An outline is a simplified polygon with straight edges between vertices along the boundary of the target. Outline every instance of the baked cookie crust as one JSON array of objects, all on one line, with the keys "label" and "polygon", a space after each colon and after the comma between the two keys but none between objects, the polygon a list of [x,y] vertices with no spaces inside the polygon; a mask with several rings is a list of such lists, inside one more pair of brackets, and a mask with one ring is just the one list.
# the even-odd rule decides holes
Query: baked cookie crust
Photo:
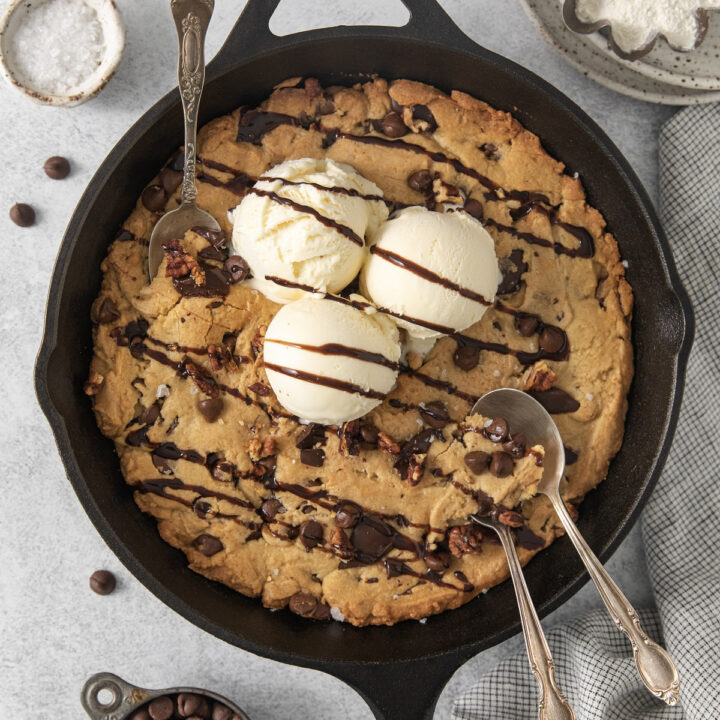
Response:
[{"label": "baked cookie crust", "polygon": [[[115,442],[123,474],[141,510],[155,516],[162,539],[186,553],[191,569],[277,609],[286,606],[305,617],[343,619],[355,625],[390,624],[455,608],[508,577],[502,549],[488,533],[467,525],[467,516],[489,502],[513,515],[523,563],[562,532],[548,501],[537,496],[518,505],[517,477],[530,472],[535,455],[517,457],[509,481],[469,471],[463,459],[471,449],[491,453],[502,449],[482,432],[468,431],[468,413],[476,398],[499,386],[528,390],[552,411],[566,446],[568,463],[561,493],[574,512],[584,495],[601,481],[621,443],[633,364],[630,325],[632,298],[616,243],[599,212],[587,205],[583,186],[511,116],[461,92],[445,93],[417,81],[377,79],[351,87],[321,88],[314,79],[283,82],[258,109],[242,108],[203,127],[198,138],[198,204],[216,218],[228,238],[232,231],[227,215],[255,180],[276,163],[293,158],[326,157],[349,164],[380,187],[396,206],[451,202],[480,217],[494,239],[503,275],[497,304],[460,337],[443,337],[424,360],[411,354],[394,390],[369,416],[340,428],[302,425],[280,407],[269,386],[262,364],[262,336],[279,305],[222,274],[223,240],[200,229],[182,238],[181,249],[211,272],[217,287],[182,295],[165,262],[151,286],[147,282],[147,244],[156,219],[178,205],[182,156],[175,156],[149,184],[103,260],[103,287],[93,307],[94,353],[87,386],[101,431]],[[411,187],[408,178],[428,170],[432,187]],[[510,487],[503,496],[496,484]]]}]

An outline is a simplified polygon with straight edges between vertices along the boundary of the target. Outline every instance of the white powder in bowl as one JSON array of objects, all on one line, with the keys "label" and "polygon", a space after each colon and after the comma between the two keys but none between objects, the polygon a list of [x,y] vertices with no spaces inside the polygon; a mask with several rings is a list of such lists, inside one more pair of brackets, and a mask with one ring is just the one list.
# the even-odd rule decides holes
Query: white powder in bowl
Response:
[{"label": "white powder in bowl", "polygon": [[84,0],[42,0],[26,4],[15,12],[12,21],[12,32],[7,34],[6,47],[7,61],[16,80],[23,85],[42,94],[54,96],[70,94],[93,75],[101,64],[106,53],[106,43],[102,24],[95,9]]},{"label": "white powder in bowl", "polygon": [[690,51],[696,42],[697,26],[695,13],[698,8],[713,9],[720,8],[720,0],[577,0],[576,13],[579,20],[586,23],[593,23],[599,20],[606,20],[611,24],[614,40],[621,49],[628,53],[643,47],[658,33],[662,34],[675,49]]}]

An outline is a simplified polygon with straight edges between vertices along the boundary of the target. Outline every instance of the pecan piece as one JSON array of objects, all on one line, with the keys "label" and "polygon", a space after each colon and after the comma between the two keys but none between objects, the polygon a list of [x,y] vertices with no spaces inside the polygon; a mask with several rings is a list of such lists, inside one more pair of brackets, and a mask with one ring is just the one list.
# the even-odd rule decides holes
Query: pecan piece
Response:
[{"label": "pecan piece", "polygon": [[179,279],[190,275],[198,286],[204,285],[206,281],[205,274],[193,256],[185,251],[180,241],[176,239],[172,239],[163,244],[163,248],[166,260],[166,277],[171,277],[174,279]]},{"label": "pecan piece", "polygon": [[523,526],[525,521],[522,515],[516,511],[509,510],[499,513],[498,518],[497,518],[499,522],[510,527],[518,528]]},{"label": "pecan piece", "polygon": [[260,440],[256,438],[250,439],[247,444],[247,450],[248,454],[253,461],[259,460],[262,456],[262,444]]},{"label": "pecan piece", "polygon": [[212,371],[216,372],[220,370],[224,367],[231,372],[240,372],[230,349],[225,344],[209,344],[207,348]]},{"label": "pecan piece", "polygon": [[212,398],[219,397],[219,389],[214,379],[204,371],[201,367],[190,361],[186,356],[181,362],[181,374],[186,374],[193,381],[200,391]]},{"label": "pecan piece", "polygon": [[275,454],[276,444],[275,437],[271,435],[267,435],[262,444],[261,453],[261,457],[266,457]]},{"label": "pecan piece", "polygon": [[359,420],[354,420],[349,422],[344,423],[341,427],[339,435],[339,449],[342,454],[350,456],[358,455],[360,448],[360,425]]},{"label": "pecan piece", "polygon": [[335,553],[344,560],[349,560],[353,558],[354,552],[353,546],[344,530],[340,527],[336,526],[331,529],[330,534],[330,544]]},{"label": "pecan piece", "polygon": [[100,391],[104,382],[104,376],[94,371],[91,371],[87,380],[84,385],[84,391],[86,395],[91,396],[97,395]]},{"label": "pecan piece", "polygon": [[459,558],[470,552],[478,551],[481,549],[482,531],[477,525],[469,524],[451,527],[448,533],[448,543],[449,549],[452,555]]},{"label": "pecan piece", "polygon": [[551,388],[558,377],[549,367],[546,361],[540,360],[527,369],[524,378],[524,390],[547,390]]},{"label": "pecan piece", "polygon": [[264,341],[265,334],[267,330],[267,326],[262,324],[258,329],[251,341],[251,348],[253,355],[256,359],[261,355],[263,351]]},{"label": "pecan piece", "polygon": [[406,477],[410,485],[415,486],[420,482],[424,472],[427,455],[425,454],[411,454],[408,459],[408,465]]},{"label": "pecan piece", "polygon": [[378,444],[380,449],[390,454],[395,455],[400,453],[400,445],[392,439],[388,434],[382,431],[378,431]]}]

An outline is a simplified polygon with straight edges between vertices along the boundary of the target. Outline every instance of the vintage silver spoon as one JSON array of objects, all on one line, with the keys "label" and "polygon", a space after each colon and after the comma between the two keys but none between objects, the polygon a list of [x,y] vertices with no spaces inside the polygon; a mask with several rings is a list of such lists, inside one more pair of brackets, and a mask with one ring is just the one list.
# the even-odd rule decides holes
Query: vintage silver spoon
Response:
[{"label": "vintage silver spoon", "polygon": [[221,229],[213,216],[196,206],[196,154],[197,116],[205,77],[204,40],[214,7],[214,0],[171,0],[171,9],[178,33],[179,49],[178,79],[184,117],[185,135],[184,175],[181,190],[181,203],[179,207],[163,215],[153,228],[148,251],[148,270],[151,283],[163,259],[163,244],[169,240],[183,238],[186,231],[197,225],[215,230]]},{"label": "vintage silver spoon", "polygon": [[569,703],[556,684],[553,659],[523,575],[521,566],[509,527],[491,518],[472,515],[471,519],[479,524],[492,529],[498,534],[505,552],[518,604],[530,667],[537,681],[540,691],[540,699],[538,705],[538,720],[574,720],[575,716]]},{"label": "vintage silver spoon", "polygon": [[475,405],[472,412],[489,417],[504,417],[514,431],[522,431],[526,436],[529,445],[540,444],[544,447],[543,475],[537,490],[548,497],[568,536],[576,548],[600,594],[605,605],[617,627],[626,634],[631,644],[636,665],[641,678],[650,691],[669,705],[675,705],[679,699],[679,681],[677,669],[668,653],[656,643],[649,639],[641,627],[635,610],[596,557],[574,524],[561,497],[559,489],[565,466],[565,457],[563,445],[558,429],[548,412],[533,398],[524,392],[512,389],[498,389],[483,396]]}]

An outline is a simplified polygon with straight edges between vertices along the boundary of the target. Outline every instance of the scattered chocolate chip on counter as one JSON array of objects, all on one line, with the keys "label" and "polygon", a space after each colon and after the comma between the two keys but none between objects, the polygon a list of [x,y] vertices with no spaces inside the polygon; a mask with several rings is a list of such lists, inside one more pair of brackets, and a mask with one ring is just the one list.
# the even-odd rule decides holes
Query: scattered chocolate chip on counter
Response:
[{"label": "scattered chocolate chip on counter", "polygon": [[17,203],[12,206],[9,212],[10,219],[17,225],[21,227],[28,227],[33,225],[35,221],[35,211],[30,205],[23,203]]},{"label": "scattered chocolate chip on counter", "polygon": [[90,576],[89,583],[90,588],[97,594],[102,595],[107,595],[113,592],[116,586],[116,578],[112,572],[105,570],[97,570]]},{"label": "scattered chocolate chip on counter", "polygon": [[45,161],[43,168],[47,176],[52,179],[58,180],[66,178],[70,173],[71,166],[67,158],[60,156],[52,156]]}]

